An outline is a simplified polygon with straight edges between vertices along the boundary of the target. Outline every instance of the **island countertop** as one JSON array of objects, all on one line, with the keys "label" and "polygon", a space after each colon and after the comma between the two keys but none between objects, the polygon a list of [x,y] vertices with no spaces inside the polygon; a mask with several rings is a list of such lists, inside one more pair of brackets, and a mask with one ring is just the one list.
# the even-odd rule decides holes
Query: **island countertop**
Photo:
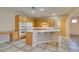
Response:
[{"label": "island countertop", "polygon": [[41,28],[38,27],[37,29],[36,27],[32,29],[27,29],[26,32],[57,32],[61,30],[57,28],[48,27],[46,28],[39,27]]}]

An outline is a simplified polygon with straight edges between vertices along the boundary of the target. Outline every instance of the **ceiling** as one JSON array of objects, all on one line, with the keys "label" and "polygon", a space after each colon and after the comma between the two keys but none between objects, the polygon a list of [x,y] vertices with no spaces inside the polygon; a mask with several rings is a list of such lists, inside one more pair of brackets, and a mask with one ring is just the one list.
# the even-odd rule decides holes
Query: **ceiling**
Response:
[{"label": "ceiling", "polygon": [[[16,12],[19,12],[27,16],[34,17],[41,17],[48,16],[52,16],[53,13],[57,15],[64,15],[70,13],[72,9],[71,7],[37,7],[34,9],[31,8],[33,7],[6,7],[6,8]],[[44,8],[44,11],[40,11],[40,8]],[[32,11],[35,11],[35,13],[32,13]]]}]

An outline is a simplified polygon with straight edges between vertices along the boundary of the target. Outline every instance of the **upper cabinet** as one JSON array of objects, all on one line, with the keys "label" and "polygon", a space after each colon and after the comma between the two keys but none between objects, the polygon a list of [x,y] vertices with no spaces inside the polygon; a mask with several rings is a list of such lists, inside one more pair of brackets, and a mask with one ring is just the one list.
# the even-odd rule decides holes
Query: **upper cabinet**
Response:
[{"label": "upper cabinet", "polygon": [[55,25],[55,20],[53,19],[37,19],[33,21],[34,23],[34,27],[40,27],[44,24],[45,24],[50,27],[54,27]]},{"label": "upper cabinet", "polygon": [[19,22],[23,22],[23,17],[18,15],[15,17],[18,17]]},{"label": "upper cabinet", "polygon": [[19,29],[19,22],[21,21],[19,15],[16,15],[15,18],[15,30],[18,31]]},{"label": "upper cabinet", "polygon": [[17,15],[15,16],[16,22],[27,22],[27,18],[24,17],[19,15]]},{"label": "upper cabinet", "polygon": [[15,27],[16,31],[20,31],[19,30],[20,25],[18,24],[22,23],[33,22],[33,19],[31,18],[24,17],[20,15],[16,15],[15,18]]},{"label": "upper cabinet", "polygon": [[22,18],[22,22],[26,22],[24,23],[28,22],[29,19],[24,17]]},{"label": "upper cabinet", "polygon": [[16,15],[15,18],[15,27],[16,31],[20,31],[19,30],[20,25],[18,24],[22,23],[26,23],[27,19],[25,17],[18,15]]}]

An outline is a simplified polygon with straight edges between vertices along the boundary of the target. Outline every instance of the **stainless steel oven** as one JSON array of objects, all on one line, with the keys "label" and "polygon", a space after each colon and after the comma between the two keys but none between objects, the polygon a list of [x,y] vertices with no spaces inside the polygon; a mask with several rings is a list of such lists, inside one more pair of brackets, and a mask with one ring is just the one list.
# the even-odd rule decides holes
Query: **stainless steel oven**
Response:
[{"label": "stainless steel oven", "polygon": [[19,25],[19,29],[24,29],[22,30],[26,29],[26,23],[24,23],[20,22]]},{"label": "stainless steel oven", "polygon": [[19,35],[22,36],[20,35],[25,35],[26,34],[26,30],[24,29],[25,30],[21,29],[23,30],[19,30]]}]

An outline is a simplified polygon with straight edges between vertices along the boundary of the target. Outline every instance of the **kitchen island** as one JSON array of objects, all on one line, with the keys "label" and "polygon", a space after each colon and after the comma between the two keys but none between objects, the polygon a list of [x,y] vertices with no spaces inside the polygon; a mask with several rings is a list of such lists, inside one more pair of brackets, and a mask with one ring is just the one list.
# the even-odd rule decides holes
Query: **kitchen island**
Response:
[{"label": "kitchen island", "polygon": [[[35,29],[37,28],[33,29],[26,30],[26,44],[31,45],[33,47],[34,47],[38,44],[45,43],[52,42],[52,40],[53,40],[55,35],[53,35],[53,33],[57,33],[61,30],[57,29],[52,29],[54,28],[49,29],[51,28],[47,29]],[[57,37],[57,36],[56,35],[56,37]]]}]

